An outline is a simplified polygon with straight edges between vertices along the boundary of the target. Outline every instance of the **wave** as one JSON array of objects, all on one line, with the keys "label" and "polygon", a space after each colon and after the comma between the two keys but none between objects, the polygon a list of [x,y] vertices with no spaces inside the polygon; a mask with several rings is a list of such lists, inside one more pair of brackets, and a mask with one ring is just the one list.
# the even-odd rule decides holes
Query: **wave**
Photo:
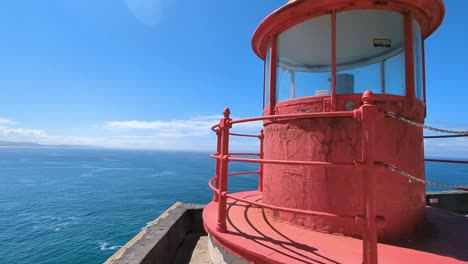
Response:
[{"label": "wave", "polygon": [[163,171],[156,173],[150,175],[152,176],[173,176],[177,174],[176,171],[168,170],[164,171]]},{"label": "wave", "polygon": [[79,175],[79,177],[92,177],[97,176],[94,174],[108,171],[150,171],[154,169],[150,168],[141,168],[123,167],[86,167],[86,168],[91,170]]},{"label": "wave", "polygon": [[[74,164],[69,162],[65,162],[49,161],[41,161],[38,163],[47,164],[52,164],[63,165],[67,165]],[[72,166],[75,167],[77,166]]]},{"label": "wave", "polygon": [[122,247],[123,246],[109,246],[109,243],[107,242],[102,241],[98,241],[99,246],[101,251],[116,250]]},{"label": "wave", "polygon": [[78,225],[80,222],[80,218],[76,217],[64,217],[49,215],[41,216],[33,215],[32,215],[28,217],[31,218],[31,222],[33,222],[32,228],[35,230],[48,231],[52,231],[57,232],[62,230],[71,226]]}]

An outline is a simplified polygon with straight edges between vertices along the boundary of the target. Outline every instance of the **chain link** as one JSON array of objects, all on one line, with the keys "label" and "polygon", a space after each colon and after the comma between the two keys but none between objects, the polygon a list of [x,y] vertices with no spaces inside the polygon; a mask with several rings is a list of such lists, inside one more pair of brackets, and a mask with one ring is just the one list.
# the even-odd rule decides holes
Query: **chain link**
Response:
[{"label": "chain link", "polygon": [[445,133],[456,134],[468,134],[468,131],[449,130],[445,129],[436,128],[419,123],[404,117],[393,112],[388,111],[387,114],[391,117],[399,120],[414,126],[433,131]]},{"label": "chain link", "polygon": [[410,181],[410,182],[413,181],[425,184],[426,185],[444,188],[468,191],[468,186],[458,185],[453,185],[440,183],[430,182],[412,175],[404,171],[399,169],[395,166],[391,164],[385,164],[384,166],[390,170],[403,176],[407,177]]}]

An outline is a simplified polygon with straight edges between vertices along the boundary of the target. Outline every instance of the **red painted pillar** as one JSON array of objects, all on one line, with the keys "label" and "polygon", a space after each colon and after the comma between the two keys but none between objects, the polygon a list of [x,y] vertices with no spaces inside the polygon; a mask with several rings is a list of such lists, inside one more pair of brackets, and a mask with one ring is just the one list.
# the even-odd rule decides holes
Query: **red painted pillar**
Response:
[{"label": "red painted pillar", "polygon": [[232,126],[230,117],[230,112],[229,108],[226,108],[223,113],[224,117],[220,121],[221,145],[220,150],[220,154],[217,159],[220,161],[219,176],[219,186],[218,191],[219,191],[218,214],[218,222],[216,228],[218,232],[226,232],[227,228],[226,223],[226,195],[227,191],[228,171],[228,165],[229,143],[229,131]]},{"label": "red painted pillar", "polygon": [[375,146],[375,122],[379,117],[379,110],[373,103],[373,93],[368,89],[362,96],[363,105],[360,109],[362,130],[362,160],[364,168],[363,169],[363,196],[365,208],[365,225],[363,231],[363,252],[364,264],[378,264],[377,245],[376,205],[376,177],[374,168],[375,158],[374,154]]},{"label": "red painted pillar", "polygon": [[[220,168],[220,158],[216,158],[215,173],[215,189],[218,190],[219,190],[219,186]],[[221,153],[221,130],[219,129],[216,130],[217,140],[217,147],[216,156],[218,156],[219,157]],[[214,202],[218,202],[219,200],[219,194],[218,192],[214,192],[213,200]]]},{"label": "red painted pillar", "polygon": [[[263,159],[264,157],[264,131],[262,128],[258,137],[260,141],[260,148],[259,155],[259,159]],[[258,191],[262,192],[263,190],[263,163],[260,163],[259,166],[259,173],[258,171],[259,178],[259,182]]]},{"label": "red painted pillar", "polygon": [[331,53],[332,59],[332,77],[331,98],[331,109],[332,111],[336,111],[336,104],[337,106],[336,97],[336,82],[337,84],[336,75],[336,68],[337,70],[336,61],[336,52],[337,54],[336,47],[336,19],[337,21],[336,11],[334,10],[331,17],[332,21],[332,41],[331,39],[332,47],[332,55]]}]

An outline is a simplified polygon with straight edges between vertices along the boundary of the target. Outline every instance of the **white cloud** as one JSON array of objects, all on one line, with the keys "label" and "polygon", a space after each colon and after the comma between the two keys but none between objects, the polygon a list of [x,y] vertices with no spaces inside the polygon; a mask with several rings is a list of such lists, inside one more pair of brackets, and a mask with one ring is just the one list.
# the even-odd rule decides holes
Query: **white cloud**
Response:
[{"label": "white cloud", "polygon": [[[80,136],[56,135],[52,135],[43,130],[24,128],[14,128],[10,126],[16,123],[6,118],[0,119],[0,141],[10,141],[33,142],[49,145],[81,145],[120,148],[161,149],[186,150],[205,150],[214,151],[216,147],[216,136],[211,130],[212,126],[219,123],[221,116],[212,115],[214,116],[200,116],[186,119],[168,120],[144,121],[111,121],[99,126],[90,126],[94,129],[102,129],[96,133],[104,135],[86,137]],[[256,121],[251,123],[239,124],[234,126],[233,131],[242,133],[253,134],[258,134],[262,124]],[[232,137],[231,146],[238,149],[256,149],[258,146],[256,139],[248,139],[244,142],[242,138]]]},{"label": "white cloud", "polygon": [[[134,120],[128,121],[111,121],[106,123],[103,127],[108,129],[131,130],[151,130],[155,135],[163,137],[175,137],[198,136],[205,136],[214,133],[210,130],[214,125],[219,123],[221,116],[206,116],[204,117],[196,117],[188,119],[174,120],[139,121]],[[248,131],[257,134],[262,126],[261,122],[250,122],[248,123],[243,123],[234,125],[233,130]]]},{"label": "white cloud", "polygon": [[161,23],[162,18],[167,7],[171,0],[125,0],[126,5],[130,11],[135,17],[137,19],[142,23],[147,26],[156,26]]},{"label": "white cloud", "polygon": [[11,141],[21,141],[35,139],[39,138],[45,135],[45,132],[41,130],[33,129],[16,128],[12,128],[10,127],[17,124],[17,123],[7,118],[0,118],[0,140]]},{"label": "white cloud", "polygon": [[[52,135],[43,130],[37,129],[11,127],[17,123],[7,118],[0,118],[0,141],[22,141],[53,145],[82,145],[119,148],[158,149],[189,150],[204,150],[215,151],[216,136],[211,130],[212,126],[219,123],[221,116],[213,115],[209,116],[199,116],[186,119],[162,120],[148,121],[140,120],[118,121],[110,121],[98,126],[92,126],[100,136],[86,136]],[[456,138],[452,139],[439,139],[425,140],[425,151],[427,156],[464,157],[468,154],[468,138]],[[232,151],[243,150],[256,152],[259,146],[258,139],[253,138],[231,137],[230,146]],[[258,134],[262,126],[262,121],[234,124],[232,131],[245,134]],[[234,121],[239,118],[233,117]]]},{"label": "white cloud", "polygon": [[7,126],[14,125],[17,123],[9,119],[0,117],[0,125],[5,125]]},{"label": "white cloud", "polygon": [[15,128],[1,127],[0,128],[0,139],[3,140],[20,141],[27,140],[31,140],[40,138],[46,135],[45,131],[32,129]]},{"label": "white cloud", "polygon": [[450,138],[446,139],[427,139],[424,141],[425,145],[425,150],[426,156],[450,157],[466,157],[468,154],[468,138]]}]

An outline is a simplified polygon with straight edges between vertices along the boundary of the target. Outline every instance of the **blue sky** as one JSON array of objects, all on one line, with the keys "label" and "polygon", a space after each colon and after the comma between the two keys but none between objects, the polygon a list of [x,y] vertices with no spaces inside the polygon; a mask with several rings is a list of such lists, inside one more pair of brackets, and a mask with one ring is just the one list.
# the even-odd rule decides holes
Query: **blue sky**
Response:
[{"label": "blue sky", "polygon": [[[254,55],[250,45],[251,37],[259,22],[271,11],[284,4],[284,0],[191,1],[187,0],[87,0],[74,1],[56,0],[43,1],[17,0],[0,3],[0,89],[0,140],[35,141],[48,144],[82,144],[114,147],[213,150],[214,138],[208,128],[217,120],[224,107],[229,106],[235,118],[261,115],[262,105],[263,62]],[[427,123],[450,128],[468,129],[466,108],[468,97],[467,69],[465,65],[468,58],[468,23],[463,12],[468,6],[466,1],[446,0],[447,16],[442,27],[426,41],[428,108]],[[459,139],[432,143],[425,148],[429,151],[461,147],[463,153],[468,153],[468,141]],[[233,142],[240,148],[247,146],[248,142]],[[239,128],[250,131],[256,124]]]}]

